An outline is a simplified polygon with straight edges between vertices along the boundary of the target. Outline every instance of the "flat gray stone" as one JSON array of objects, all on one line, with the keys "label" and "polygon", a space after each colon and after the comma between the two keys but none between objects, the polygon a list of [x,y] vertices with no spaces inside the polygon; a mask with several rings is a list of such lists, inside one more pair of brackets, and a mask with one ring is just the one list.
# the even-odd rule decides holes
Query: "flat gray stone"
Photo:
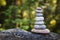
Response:
[{"label": "flat gray stone", "polygon": [[42,13],[38,13],[37,12],[36,17],[42,17],[44,15]]},{"label": "flat gray stone", "polygon": [[[2,32],[1,30],[0,35],[0,40],[60,40],[60,34],[53,33],[51,32],[48,34],[42,34],[38,33],[40,34],[31,32],[20,30],[22,29],[17,29],[19,30],[15,29],[11,30],[13,31],[11,33],[7,32]],[[14,33],[13,30],[17,30],[15,31]],[[9,30],[10,30],[10,29],[9,28]]]},{"label": "flat gray stone", "polygon": [[44,12],[41,10],[36,10],[36,12]]},{"label": "flat gray stone", "polygon": [[37,29],[46,29],[46,25],[34,25],[34,28]]},{"label": "flat gray stone", "polygon": [[43,22],[45,21],[36,21],[35,24],[40,24],[40,25],[45,23]]},{"label": "flat gray stone", "polygon": [[48,29],[43,29],[45,30],[39,29],[32,29],[32,32],[38,33],[47,34],[45,33],[50,33],[50,30]]},{"label": "flat gray stone", "polygon": [[44,20],[44,17],[36,17],[35,20],[38,21]]}]

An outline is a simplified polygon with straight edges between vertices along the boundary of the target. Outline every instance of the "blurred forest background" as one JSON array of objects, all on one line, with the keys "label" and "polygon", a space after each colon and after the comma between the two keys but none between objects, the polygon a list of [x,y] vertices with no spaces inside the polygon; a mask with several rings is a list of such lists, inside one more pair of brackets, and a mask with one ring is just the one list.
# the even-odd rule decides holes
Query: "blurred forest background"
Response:
[{"label": "blurred forest background", "polygon": [[37,7],[41,7],[43,10],[44,17],[45,19],[45,24],[48,26],[46,27],[52,31],[50,32],[60,33],[60,0],[0,0],[0,30],[4,30],[14,28],[20,28],[24,30],[31,31],[31,29],[35,26],[33,25],[35,21],[36,20],[34,20],[36,12],[35,14],[35,11]]}]

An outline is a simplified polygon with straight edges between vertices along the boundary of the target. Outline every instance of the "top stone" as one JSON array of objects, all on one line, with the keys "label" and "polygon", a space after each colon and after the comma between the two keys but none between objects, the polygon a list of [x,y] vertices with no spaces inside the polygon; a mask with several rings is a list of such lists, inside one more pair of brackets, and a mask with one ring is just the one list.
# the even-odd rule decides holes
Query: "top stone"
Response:
[{"label": "top stone", "polygon": [[42,8],[41,7],[37,7],[37,10],[41,10]]},{"label": "top stone", "polygon": [[37,13],[42,13],[42,8],[38,7],[36,10]]}]

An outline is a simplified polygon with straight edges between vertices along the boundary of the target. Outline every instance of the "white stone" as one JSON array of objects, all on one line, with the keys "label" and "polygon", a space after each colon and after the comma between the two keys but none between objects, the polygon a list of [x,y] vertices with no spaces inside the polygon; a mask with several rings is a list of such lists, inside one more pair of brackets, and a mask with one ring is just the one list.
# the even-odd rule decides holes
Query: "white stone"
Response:
[{"label": "white stone", "polygon": [[36,29],[32,29],[31,31],[37,33],[44,33],[42,34],[50,33],[50,30],[48,29],[40,30]]},{"label": "white stone", "polygon": [[44,21],[36,21],[35,24],[44,24]]},{"label": "white stone", "polygon": [[34,25],[34,28],[39,28],[41,26],[37,25]]},{"label": "white stone", "polygon": [[42,27],[46,28],[46,25],[39,25]]},{"label": "white stone", "polygon": [[43,14],[41,13],[36,13],[36,16],[43,16]]},{"label": "white stone", "polygon": [[43,9],[41,7],[37,7],[37,9]]},{"label": "white stone", "polygon": [[35,20],[39,21],[40,20],[44,20],[44,17],[36,17]]},{"label": "white stone", "polygon": [[46,25],[34,25],[34,28],[37,29],[46,29]]},{"label": "white stone", "polygon": [[41,10],[36,10],[36,12],[44,12]]}]

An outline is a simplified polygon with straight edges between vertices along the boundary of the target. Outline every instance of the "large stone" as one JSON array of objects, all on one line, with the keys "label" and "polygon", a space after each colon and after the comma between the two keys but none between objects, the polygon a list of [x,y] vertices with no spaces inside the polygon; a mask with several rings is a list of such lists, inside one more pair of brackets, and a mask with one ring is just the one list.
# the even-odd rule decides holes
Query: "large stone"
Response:
[{"label": "large stone", "polygon": [[[7,32],[7,29],[6,32],[3,30],[4,32],[2,32],[2,31],[0,32],[0,40],[60,40],[60,34],[53,33],[51,32],[49,34],[40,34],[40,33],[38,34],[38,33],[32,33],[33,32],[24,31],[20,29],[17,30],[17,29],[13,29],[10,31],[10,29],[9,29],[9,32]],[[15,33],[14,30],[16,30]],[[10,32],[10,33],[9,33]]]},{"label": "large stone", "polygon": [[50,30],[48,29],[43,29],[45,30],[41,29],[32,29],[32,32],[39,33],[45,34],[50,33]]}]

